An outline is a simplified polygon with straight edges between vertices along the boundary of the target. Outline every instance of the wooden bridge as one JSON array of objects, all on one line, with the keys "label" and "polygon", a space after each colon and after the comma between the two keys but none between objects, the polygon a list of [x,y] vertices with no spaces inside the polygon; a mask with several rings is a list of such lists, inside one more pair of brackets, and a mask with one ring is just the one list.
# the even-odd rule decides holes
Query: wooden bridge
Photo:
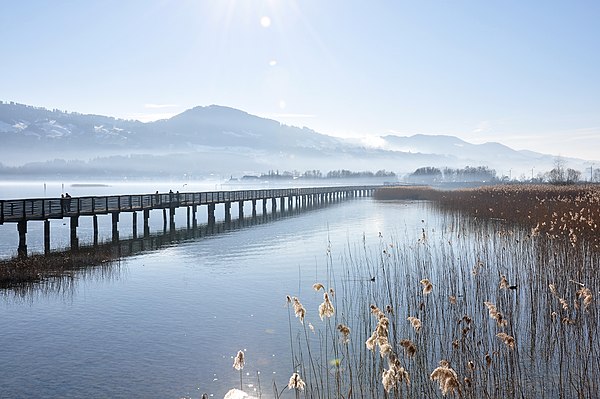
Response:
[{"label": "wooden bridge", "polygon": [[162,210],[164,230],[169,225],[173,230],[176,208],[186,208],[188,227],[197,225],[196,215],[198,206],[207,205],[208,225],[215,223],[215,207],[223,203],[226,223],[231,221],[231,203],[237,201],[239,220],[244,218],[244,202],[252,201],[252,218],[257,216],[257,202],[261,201],[263,215],[267,214],[267,203],[270,202],[272,214],[276,212],[278,199],[281,210],[296,208],[300,209],[307,206],[362,196],[370,196],[379,186],[342,186],[340,187],[322,187],[273,189],[181,193],[177,192],[127,195],[22,199],[0,200],[0,225],[7,223],[16,223],[19,236],[18,256],[27,256],[26,234],[28,221],[44,221],[44,248],[46,253],[50,251],[50,220],[70,218],[71,249],[78,248],[77,228],[80,216],[91,216],[93,220],[93,230],[94,244],[98,243],[98,215],[112,214],[112,239],[117,242],[119,238],[118,222],[121,212],[133,213],[133,236],[137,236],[137,213],[143,211],[144,236],[149,235],[149,219],[151,210]]}]

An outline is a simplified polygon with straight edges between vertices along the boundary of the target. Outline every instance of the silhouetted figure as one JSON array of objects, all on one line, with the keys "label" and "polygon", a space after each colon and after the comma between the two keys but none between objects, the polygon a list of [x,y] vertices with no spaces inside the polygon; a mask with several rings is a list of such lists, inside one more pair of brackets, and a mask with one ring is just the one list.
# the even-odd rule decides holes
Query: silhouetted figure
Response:
[{"label": "silhouetted figure", "polygon": [[71,196],[67,193],[65,193],[65,197],[66,209],[67,212],[70,212],[71,208]]}]

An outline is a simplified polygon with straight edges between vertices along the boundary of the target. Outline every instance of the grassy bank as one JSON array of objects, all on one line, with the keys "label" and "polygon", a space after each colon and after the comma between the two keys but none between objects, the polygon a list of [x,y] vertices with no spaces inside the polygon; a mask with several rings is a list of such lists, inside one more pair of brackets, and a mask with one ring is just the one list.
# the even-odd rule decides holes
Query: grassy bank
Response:
[{"label": "grassy bank", "polygon": [[47,255],[33,255],[26,258],[15,258],[8,260],[0,261],[0,289],[12,288],[15,289],[24,288],[43,281],[64,279],[73,277],[73,273],[79,273],[88,269],[104,265],[112,265],[113,261],[119,258],[110,246],[102,246],[70,251],[58,252],[51,253]]}]

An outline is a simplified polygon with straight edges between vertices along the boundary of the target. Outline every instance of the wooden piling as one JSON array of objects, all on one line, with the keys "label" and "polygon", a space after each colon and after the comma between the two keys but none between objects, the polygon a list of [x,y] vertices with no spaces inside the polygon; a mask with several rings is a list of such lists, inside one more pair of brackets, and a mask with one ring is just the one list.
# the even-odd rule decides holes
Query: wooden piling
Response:
[{"label": "wooden piling", "polygon": [[27,246],[26,242],[27,226],[27,221],[19,221],[17,224],[17,228],[19,236],[18,255],[20,257],[27,257]]},{"label": "wooden piling", "polygon": [[238,217],[240,220],[244,218],[244,201],[239,201],[238,204]]},{"label": "wooden piling", "polygon": [[119,237],[118,223],[119,219],[119,212],[113,212],[112,215],[112,240],[114,241],[118,241]]},{"label": "wooden piling", "polygon": [[50,251],[50,220],[44,220],[44,251],[47,255]]},{"label": "wooden piling", "polygon": [[93,215],[93,243],[94,245],[98,245],[98,220],[97,215]]},{"label": "wooden piling", "polygon": [[215,223],[215,204],[213,203],[209,204],[208,205],[208,222],[210,225],[214,225]]},{"label": "wooden piling", "polygon": [[231,202],[225,202],[224,206],[225,210],[225,222],[230,222],[231,220]]},{"label": "wooden piling", "polygon": [[71,249],[77,249],[79,246],[77,234],[78,220],[78,216],[71,216],[70,219],[70,245]]}]

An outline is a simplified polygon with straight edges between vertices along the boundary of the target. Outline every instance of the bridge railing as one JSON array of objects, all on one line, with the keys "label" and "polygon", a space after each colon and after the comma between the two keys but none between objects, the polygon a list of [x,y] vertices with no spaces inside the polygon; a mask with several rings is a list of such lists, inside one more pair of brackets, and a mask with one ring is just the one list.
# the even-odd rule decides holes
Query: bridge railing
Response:
[{"label": "bridge railing", "polygon": [[250,190],[177,193],[163,193],[105,196],[95,196],[60,198],[45,198],[0,200],[0,224],[25,220],[35,220],[58,219],[71,216],[103,214],[126,211],[140,211],[148,209],[155,209],[212,204],[237,201],[260,200],[275,198],[354,191],[358,190],[373,189],[379,186],[348,186],[344,187],[318,187]]}]

